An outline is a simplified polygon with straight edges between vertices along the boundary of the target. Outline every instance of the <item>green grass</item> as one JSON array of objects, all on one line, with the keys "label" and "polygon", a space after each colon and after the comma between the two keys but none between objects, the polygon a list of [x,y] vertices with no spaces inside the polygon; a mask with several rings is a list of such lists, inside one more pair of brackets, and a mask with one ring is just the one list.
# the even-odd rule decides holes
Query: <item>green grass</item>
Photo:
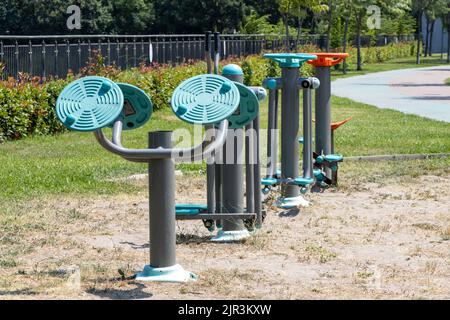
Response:
[{"label": "green grass", "polygon": [[[136,187],[130,183],[113,179],[146,172],[146,165],[131,163],[109,153],[100,147],[92,134],[72,132],[56,136],[34,137],[0,145],[0,184],[2,188],[0,199],[13,200],[50,194],[109,194],[136,191]],[[336,145],[339,152],[347,156],[407,153],[431,153],[450,152],[450,128],[447,123],[435,121],[386,109],[380,109],[341,98],[333,97],[333,120],[341,120],[350,116],[354,119],[338,130],[336,136]],[[124,145],[132,147],[146,148],[146,132],[154,130],[172,130],[178,128],[185,128],[192,132],[192,127],[178,120],[169,109],[155,113],[151,121],[142,128],[124,133]],[[200,164],[185,164],[180,168],[190,171],[203,173],[204,166]],[[267,118],[267,105],[262,105],[262,127],[266,128]]]},{"label": "green grass", "polygon": [[349,77],[358,75],[362,75],[370,73],[402,69],[411,68],[419,68],[435,66],[439,65],[446,64],[446,59],[440,59],[440,56],[434,56],[430,57],[422,57],[420,66],[416,64],[416,58],[412,57],[392,60],[386,62],[374,64],[367,64],[363,65],[363,70],[361,71],[353,70],[355,69],[348,70],[348,73],[344,75],[342,72],[342,69],[334,70],[332,72],[332,76],[341,78],[344,77]]},{"label": "green grass", "polygon": [[450,86],[450,78],[448,79],[446,79],[445,83]]},{"label": "green grass", "polygon": [[[122,192],[134,192],[139,191],[133,183],[116,179],[138,173],[145,173],[147,169],[145,164],[131,163],[109,153],[100,147],[92,134],[72,132],[56,136],[31,137],[18,141],[0,144],[0,201],[13,202],[44,195],[61,195],[114,194]],[[386,109],[379,109],[343,98],[333,97],[333,121],[338,121],[350,117],[354,119],[336,132],[336,151],[347,156],[413,153],[437,153],[450,152],[450,127],[448,123],[435,121]],[[144,148],[147,144],[146,138],[148,131],[184,128],[192,132],[193,127],[177,119],[170,110],[163,110],[154,113],[152,120],[140,129],[126,132],[123,137],[125,146]],[[365,66],[367,72],[400,66],[405,67],[411,66],[411,59],[402,64],[398,61],[384,64]],[[181,164],[177,168],[193,173],[204,174],[204,164]],[[432,169],[446,168],[450,167],[448,159],[430,162]],[[261,119],[262,129],[267,127],[267,102],[261,106]],[[364,174],[366,164],[352,165],[352,173],[358,172],[358,165]],[[425,58],[423,66],[437,63],[437,58]],[[265,140],[263,134],[263,146],[262,153],[265,154]],[[407,175],[408,171],[396,170]],[[386,167],[385,172],[391,172]]]}]

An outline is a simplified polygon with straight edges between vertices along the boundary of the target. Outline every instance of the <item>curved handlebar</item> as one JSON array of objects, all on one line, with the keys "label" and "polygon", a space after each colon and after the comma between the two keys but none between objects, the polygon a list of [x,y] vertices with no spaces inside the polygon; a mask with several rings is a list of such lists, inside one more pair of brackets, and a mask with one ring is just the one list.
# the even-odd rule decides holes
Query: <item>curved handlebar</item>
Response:
[{"label": "curved handlebar", "polygon": [[[122,122],[121,120],[117,120],[113,127],[112,141],[108,140],[101,129],[95,131],[94,133],[97,140],[101,146],[107,150],[124,158],[127,160],[135,162],[147,162],[152,159],[162,159],[167,158],[184,159],[192,161],[199,160],[201,159],[211,152],[217,150],[223,146],[226,140],[228,125],[228,120],[221,121],[217,130],[217,135],[214,136],[215,139],[205,140],[200,144],[192,148],[179,148],[167,149],[163,148],[147,149],[129,149],[122,146],[121,142]],[[190,154],[189,158],[184,157],[185,154]]]}]

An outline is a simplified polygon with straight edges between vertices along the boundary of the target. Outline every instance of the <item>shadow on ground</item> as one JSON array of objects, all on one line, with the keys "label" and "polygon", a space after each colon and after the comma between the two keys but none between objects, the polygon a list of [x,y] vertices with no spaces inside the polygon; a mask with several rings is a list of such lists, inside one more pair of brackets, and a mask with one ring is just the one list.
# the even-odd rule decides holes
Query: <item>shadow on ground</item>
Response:
[{"label": "shadow on ground", "polygon": [[296,217],[300,213],[300,209],[298,208],[294,208],[289,210],[284,211],[279,214],[279,217]]},{"label": "shadow on ground", "polygon": [[21,296],[25,295],[32,296],[37,295],[37,292],[27,288],[28,289],[23,289],[11,291],[0,291],[0,296]]},{"label": "shadow on ground", "polygon": [[88,293],[104,299],[119,300],[125,299],[129,300],[138,299],[147,299],[153,297],[153,294],[143,291],[147,287],[143,284],[132,281],[130,281],[129,284],[135,287],[130,289],[125,290],[113,289],[101,289],[101,290],[93,288],[86,290],[86,293]]}]

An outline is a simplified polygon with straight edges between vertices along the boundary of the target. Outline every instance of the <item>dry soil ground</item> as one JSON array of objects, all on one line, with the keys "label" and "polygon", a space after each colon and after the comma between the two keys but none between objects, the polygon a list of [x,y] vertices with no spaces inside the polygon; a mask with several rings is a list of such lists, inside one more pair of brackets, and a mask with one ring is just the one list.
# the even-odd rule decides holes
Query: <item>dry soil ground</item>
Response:
[{"label": "dry soil ground", "polygon": [[[16,219],[28,219],[25,227],[3,234],[0,248],[3,258],[0,270],[0,299],[78,298],[85,299],[166,299],[249,298],[262,299],[409,298],[450,298],[450,175],[417,177],[404,182],[394,181],[381,185],[374,183],[361,184],[358,189],[348,189],[308,195],[313,206],[299,211],[283,212],[270,206],[265,226],[242,244],[214,244],[207,241],[209,234],[200,222],[179,222],[178,227],[178,240],[177,253],[179,263],[199,276],[199,281],[183,284],[143,284],[126,279],[148,262],[148,220],[146,192],[131,196],[49,199],[18,205],[17,210],[25,213]],[[202,200],[204,184],[202,178],[182,179],[191,181],[189,188],[178,186],[178,200],[182,202]],[[135,183],[144,185],[146,181],[137,179]]]}]

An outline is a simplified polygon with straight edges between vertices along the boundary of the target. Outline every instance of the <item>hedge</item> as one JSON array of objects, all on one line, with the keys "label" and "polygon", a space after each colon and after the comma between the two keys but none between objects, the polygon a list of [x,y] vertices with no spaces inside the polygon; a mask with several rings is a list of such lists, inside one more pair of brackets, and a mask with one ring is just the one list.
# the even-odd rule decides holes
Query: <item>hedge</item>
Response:
[{"label": "hedge", "polygon": [[[207,65],[203,62],[189,62],[175,67],[167,65],[142,66],[125,71],[121,71],[113,66],[105,66],[102,56],[97,56],[76,76],[70,75],[64,80],[54,80],[41,84],[39,78],[30,79],[22,73],[19,81],[9,79],[0,83],[0,143],[9,140],[14,140],[33,135],[42,135],[57,134],[66,130],[62,124],[58,121],[55,112],[55,103],[59,94],[68,83],[79,77],[90,75],[96,75],[108,77],[114,81],[129,83],[140,87],[150,95],[156,110],[168,107],[171,94],[178,84],[185,79],[205,72]],[[260,85],[267,76],[280,76],[280,68],[273,62],[260,56],[249,56],[242,59],[233,58],[222,61],[222,65],[233,63],[239,64],[243,68],[245,84],[255,86]],[[373,63],[410,56],[414,53],[414,45],[409,42],[384,47],[362,48],[363,63]],[[356,64],[356,48],[349,48],[350,57],[348,61],[350,68]],[[308,76],[313,75],[313,68],[306,63],[302,68],[301,75]],[[315,47],[306,47],[301,50],[305,52],[317,51]]]}]

